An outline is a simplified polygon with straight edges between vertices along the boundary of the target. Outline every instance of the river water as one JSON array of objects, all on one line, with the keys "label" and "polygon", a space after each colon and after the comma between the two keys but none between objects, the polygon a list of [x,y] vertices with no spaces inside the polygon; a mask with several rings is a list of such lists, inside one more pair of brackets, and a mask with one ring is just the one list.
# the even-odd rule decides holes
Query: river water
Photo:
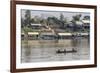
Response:
[{"label": "river water", "polygon": [[[90,48],[89,44],[90,44],[88,39],[84,38],[80,38],[82,39],[72,39],[56,40],[31,40],[25,41],[27,40],[22,40],[21,49],[21,62],[24,63],[40,62],[44,62],[55,61],[63,61],[78,60],[86,60],[90,58]],[[61,50],[72,50],[73,47],[76,51],[77,49],[77,52],[73,53],[59,53],[61,54],[56,53],[58,49]]]}]

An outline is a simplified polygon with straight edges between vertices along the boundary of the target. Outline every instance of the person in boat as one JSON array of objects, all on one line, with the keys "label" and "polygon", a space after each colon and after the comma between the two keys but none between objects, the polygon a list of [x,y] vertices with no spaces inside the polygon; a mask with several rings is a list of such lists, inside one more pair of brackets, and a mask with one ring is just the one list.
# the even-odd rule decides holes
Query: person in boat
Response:
[{"label": "person in boat", "polygon": [[76,52],[77,51],[73,48],[72,47],[72,52]]},{"label": "person in boat", "polygon": [[58,48],[57,53],[60,53],[60,50]]},{"label": "person in boat", "polygon": [[65,48],[63,52],[66,53],[66,49]]}]

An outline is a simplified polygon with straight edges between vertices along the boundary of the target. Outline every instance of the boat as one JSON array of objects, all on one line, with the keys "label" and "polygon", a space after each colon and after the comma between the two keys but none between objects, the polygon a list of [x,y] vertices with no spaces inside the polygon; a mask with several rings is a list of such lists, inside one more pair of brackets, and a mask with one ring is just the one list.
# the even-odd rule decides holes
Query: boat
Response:
[{"label": "boat", "polygon": [[58,49],[56,52],[57,54],[64,53],[76,53],[78,51],[74,48],[71,49],[73,50],[65,50],[67,49],[62,50]]}]

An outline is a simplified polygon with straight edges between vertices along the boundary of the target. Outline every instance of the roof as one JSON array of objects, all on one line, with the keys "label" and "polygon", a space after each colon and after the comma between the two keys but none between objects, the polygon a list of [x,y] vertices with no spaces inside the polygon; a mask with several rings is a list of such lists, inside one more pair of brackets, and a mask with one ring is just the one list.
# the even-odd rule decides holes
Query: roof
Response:
[{"label": "roof", "polygon": [[32,24],[30,25],[37,26],[41,26],[41,24]]},{"label": "roof", "polygon": [[58,35],[64,36],[69,35],[73,35],[70,33],[58,33]]},{"label": "roof", "polygon": [[22,35],[24,35],[23,31],[21,34]]},{"label": "roof", "polygon": [[88,35],[90,33],[81,33],[81,35]]},{"label": "roof", "polygon": [[83,23],[80,21],[76,21],[77,26],[78,25],[82,25]]},{"label": "roof", "polygon": [[90,20],[82,20],[83,23],[90,23]]},{"label": "roof", "polygon": [[36,32],[28,32],[28,35],[38,35],[40,33]]},{"label": "roof", "polygon": [[54,33],[50,32],[44,32],[40,34],[44,35],[56,35]]}]

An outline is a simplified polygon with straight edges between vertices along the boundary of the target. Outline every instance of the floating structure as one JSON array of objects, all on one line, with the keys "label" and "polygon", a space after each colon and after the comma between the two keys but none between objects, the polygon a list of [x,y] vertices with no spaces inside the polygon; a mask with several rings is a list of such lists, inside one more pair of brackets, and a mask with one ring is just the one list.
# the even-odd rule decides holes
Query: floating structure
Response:
[{"label": "floating structure", "polygon": [[39,35],[39,32],[28,32],[28,39],[31,40],[36,39],[34,40],[38,39]]},{"label": "floating structure", "polygon": [[59,40],[60,39],[66,39],[72,37],[72,33],[58,33]]},{"label": "floating structure", "polygon": [[39,39],[48,40],[53,40],[57,39],[57,37],[54,33],[50,32],[43,32],[41,33],[40,34]]}]

